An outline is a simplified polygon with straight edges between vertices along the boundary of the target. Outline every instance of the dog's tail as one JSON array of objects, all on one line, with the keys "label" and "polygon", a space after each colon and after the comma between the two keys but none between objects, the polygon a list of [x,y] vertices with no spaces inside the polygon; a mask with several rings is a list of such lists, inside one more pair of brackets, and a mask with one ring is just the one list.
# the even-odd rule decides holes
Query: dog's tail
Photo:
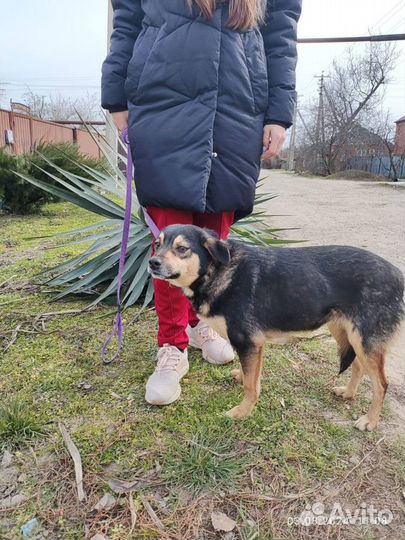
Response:
[{"label": "dog's tail", "polygon": [[341,351],[340,358],[340,367],[339,374],[343,373],[346,369],[348,369],[353,362],[356,356],[356,354],[352,346],[348,344],[348,347]]}]

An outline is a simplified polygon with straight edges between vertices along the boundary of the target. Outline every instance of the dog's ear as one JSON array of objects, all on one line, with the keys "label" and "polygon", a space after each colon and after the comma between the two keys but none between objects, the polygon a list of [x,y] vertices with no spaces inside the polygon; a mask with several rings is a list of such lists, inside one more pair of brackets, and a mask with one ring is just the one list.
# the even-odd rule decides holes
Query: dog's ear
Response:
[{"label": "dog's ear", "polygon": [[203,242],[203,245],[207,250],[211,256],[214,261],[225,265],[229,264],[231,259],[230,254],[229,248],[225,242],[217,238],[211,236],[207,236]]}]

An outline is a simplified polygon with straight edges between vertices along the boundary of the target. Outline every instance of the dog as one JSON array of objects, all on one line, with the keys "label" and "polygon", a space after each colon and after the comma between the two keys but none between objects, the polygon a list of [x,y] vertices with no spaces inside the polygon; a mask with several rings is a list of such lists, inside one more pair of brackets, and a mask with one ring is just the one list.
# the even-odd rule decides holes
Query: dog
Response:
[{"label": "dog", "polygon": [[288,248],[256,247],[231,239],[223,241],[212,231],[192,225],[171,225],[162,231],[155,243],[153,256],[149,259],[149,270],[153,278],[162,279],[182,289],[191,302],[199,317],[230,342],[238,354],[242,368],[232,371],[233,378],[244,385],[244,397],[242,403],[225,413],[232,418],[243,418],[251,413],[259,397],[264,348],[266,341],[284,343],[299,332],[316,330],[326,323],[340,350],[340,374],[352,365],[351,379],[347,386],[335,387],[333,393],[345,399],[354,398],[363,374],[368,374],[371,380],[373,394],[370,409],[354,423],[359,430],[373,430],[378,423],[388,383],[384,371],[384,364],[393,339],[404,317],[404,279],[400,270],[379,256],[365,250],[347,246],[300,247]]}]

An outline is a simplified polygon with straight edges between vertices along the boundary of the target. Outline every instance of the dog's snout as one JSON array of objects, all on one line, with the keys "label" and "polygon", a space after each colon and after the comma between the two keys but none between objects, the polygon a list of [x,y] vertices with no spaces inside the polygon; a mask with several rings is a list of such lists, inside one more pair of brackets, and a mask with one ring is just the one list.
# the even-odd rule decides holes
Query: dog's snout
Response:
[{"label": "dog's snout", "polygon": [[152,271],[153,270],[158,270],[162,264],[160,259],[157,257],[151,257],[149,261],[149,265]]}]

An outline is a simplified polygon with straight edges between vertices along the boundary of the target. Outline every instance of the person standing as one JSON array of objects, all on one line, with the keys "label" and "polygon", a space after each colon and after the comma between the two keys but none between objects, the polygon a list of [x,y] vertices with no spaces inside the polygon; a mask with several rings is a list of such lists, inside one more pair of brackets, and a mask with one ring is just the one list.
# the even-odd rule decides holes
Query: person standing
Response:
[{"label": "person standing", "polygon": [[[232,223],[252,212],[261,159],[269,159],[280,154],[286,135],[286,129],[291,126],[296,95],[295,84],[297,25],[301,11],[301,0],[112,0],[114,16],[110,50],[102,68],[102,107],[110,111],[119,132],[128,127],[130,144],[135,166],[135,184],[138,198],[160,230],[171,224],[193,224],[215,230],[223,240],[228,237]],[[154,280],[155,304],[159,323],[157,364],[146,385],[146,402],[162,405],[174,402],[181,394],[180,380],[188,371],[188,345],[200,348],[205,359],[213,364],[224,364],[233,360],[234,354],[230,344],[199,319],[181,290],[163,281]]]}]

